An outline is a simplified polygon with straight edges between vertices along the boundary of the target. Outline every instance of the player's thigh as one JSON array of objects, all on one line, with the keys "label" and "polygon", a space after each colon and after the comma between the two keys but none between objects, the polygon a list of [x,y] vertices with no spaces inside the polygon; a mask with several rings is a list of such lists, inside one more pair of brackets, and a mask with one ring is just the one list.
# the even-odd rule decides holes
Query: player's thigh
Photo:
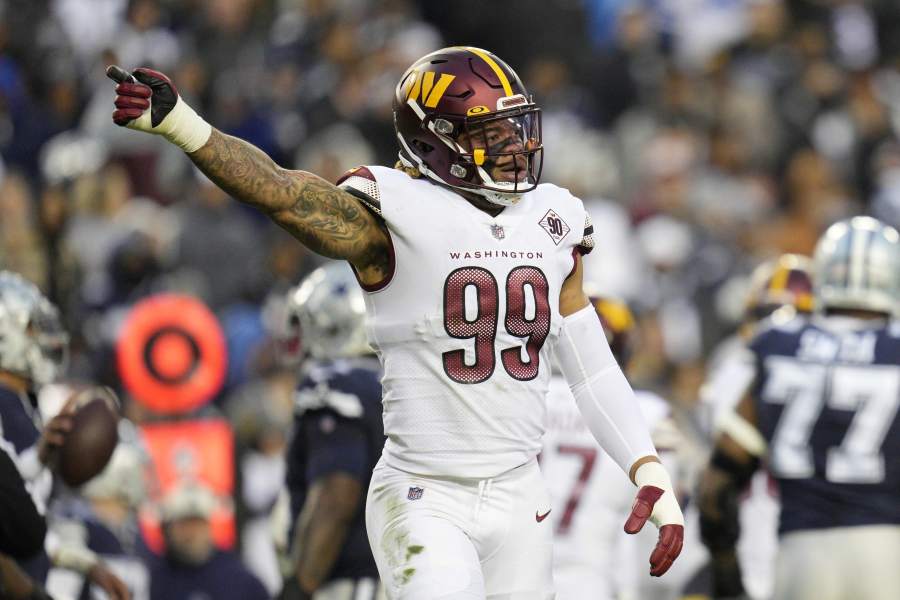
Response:
[{"label": "player's thigh", "polygon": [[900,539],[900,526],[861,526],[789,533],[781,539],[776,576],[775,600],[896,600],[900,595]]},{"label": "player's thigh", "polygon": [[842,561],[845,565],[846,598],[851,599],[864,598],[868,600],[897,600],[900,596],[900,526],[883,525],[846,528],[847,538],[836,544],[842,551]]},{"label": "player's thigh", "polygon": [[489,553],[482,556],[482,568],[484,575],[487,598],[491,600],[551,600],[555,597],[552,572],[553,562],[553,544],[552,521],[544,517],[551,507],[549,495],[536,462],[521,468],[523,472],[509,482],[494,481],[494,488],[489,495],[489,503],[493,508],[481,518],[504,524],[504,529],[498,534],[489,548],[485,548]]},{"label": "player's thigh", "polygon": [[[485,596],[483,579],[477,553],[473,544],[458,522],[451,517],[455,498],[452,485],[428,480],[417,480],[413,476],[387,468],[379,468],[374,471],[367,500],[366,513],[367,530],[370,543],[387,597],[392,600],[484,600]],[[418,499],[411,500],[410,487],[424,490]],[[458,512],[463,514],[465,506],[460,506]]]},{"label": "player's thigh", "polygon": [[841,576],[842,566],[834,555],[830,536],[827,530],[789,532],[780,539],[777,563],[774,600],[839,600],[841,596]]}]

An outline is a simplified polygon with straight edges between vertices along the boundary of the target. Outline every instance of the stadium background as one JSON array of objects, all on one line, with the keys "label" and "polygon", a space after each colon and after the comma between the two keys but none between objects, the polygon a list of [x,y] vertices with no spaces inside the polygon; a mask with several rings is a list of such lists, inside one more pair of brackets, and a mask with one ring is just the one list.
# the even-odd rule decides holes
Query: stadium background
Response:
[{"label": "stadium background", "polygon": [[[216,127],[256,144],[283,165],[310,170],[332,181],[348,168],[362,164],[393,164],[396,154],[389,100],[400,74],[416,57],[446,44],[469,44],[491,49],[515,68],[544,111],[545,179],[583,197],[595,221],[597,248],[586,261],[586,277],[607,293],[627,299],[638,314],[641,345],[633,378],[687,410],[695,404],[705,365],[717,343],[733,331],[740,317],[748,274],[758,262],[785,252],[810,253],[818,234],[839,217],[866,213],[900,226],[900,5],[891,0],[522,0],[517,2],[366,0],[7,0],[0,2],[0,266],[35,281],[60,307],[73,340],[69,379],[98,381],[122,389],[112,356],[115,340],[128,309],[138,300],[162,291],[184,292],[201,298],[219,316],[230,352],[226,385],[207,411],[222,411],[236,431],[238,482],[235,499],[241,526],[271,508],[271,489],[290,424],[292,374],[278,364],[272,332],[279,330],[278,297],[320,262],[261,215],[229,200],[164,140],[119,129],[110,122],[114,86],[104,76],[105,65],[152,66],[169,74],[189,103]],[[126,397],[126,413],[139,423],[149,416]],[[266,466],[271,477],[241,476]]]}]

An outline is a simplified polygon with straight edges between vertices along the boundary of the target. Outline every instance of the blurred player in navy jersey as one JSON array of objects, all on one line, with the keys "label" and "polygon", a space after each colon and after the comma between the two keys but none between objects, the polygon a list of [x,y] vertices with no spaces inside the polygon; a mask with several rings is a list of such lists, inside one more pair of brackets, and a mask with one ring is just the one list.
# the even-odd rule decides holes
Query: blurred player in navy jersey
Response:
[{"label": "blurred player in navy jersey", "polygon": [[734,547],[738,534],[737,495],[753,475],[763,457],[778,484],[781,501],[779,557],[776,565],[775,600],[884,600],[900,598],[900,366],[900,327],[895,321],[900,290],[900,237],[896,230],[868,217],[858,217],[832,225],[818,242],[814,258],[814,293],[817,312],[810,318],[776,312],[750,344],[757,365],[753,383],[731,417],[724,422],[711,461],[701,483],[702,535],[713,556],[716,598],[745,597]]},{"label": "blurred player in navy jersey", "polygon": [[316,600],[372,600],[383,597],[365,528],[365,496],[373,468],[380,458],[384,442],[381,408],[380,366],[366,341],[364,296],[349,267],[341,263],[332,263],[315,271],[289,293],[287,311],[290,326],[298,328],[302,346],[307,355],[296,394],[294,434],[288,453],[287,484],[291,497],[292,550],[295,573],[290,584],[292,598],[312,598]]},{"label": "blurred player in navy jersey", "polygon": [[[813,309],[812,263],[808,257],[795,254],[785,254],[759,265],[752,274],[741,324],[736,333],[718,345],[708,363],[708,375],[700,394],[700,420],[705,431],[713,440],[717,431],[727,427],[736,407],[755,375],[755,360],[748,344],[760,327],[776,311],[810,314]],[[777,547],[778,500],[769,475],[765,470],[758,470],[741,496],[740,507],[741,536],[736,547],[746,590],[752,598],[764,599],[771,597],[774,581],[775,558]],[[708,572],[704,571],[690,586],[688,591],[704,598],[709,591]],[[694,505],[689,511],[694,517],[697,509]]]}]

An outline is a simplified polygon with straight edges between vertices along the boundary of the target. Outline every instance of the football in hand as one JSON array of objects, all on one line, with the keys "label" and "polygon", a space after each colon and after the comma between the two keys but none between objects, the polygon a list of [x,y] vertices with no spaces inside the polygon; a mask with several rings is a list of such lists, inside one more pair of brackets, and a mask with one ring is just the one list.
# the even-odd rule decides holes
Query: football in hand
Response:
[{"label": "football in hand", "polygon": [[59,451],[57,473],[67,485],[75,487],[83,484],[101,472],[108,462],[118,442],[118,403],[114,393],[107,388],[95,388],[80,391],[73,400],[75,411],[72,417],[72,427]]}]

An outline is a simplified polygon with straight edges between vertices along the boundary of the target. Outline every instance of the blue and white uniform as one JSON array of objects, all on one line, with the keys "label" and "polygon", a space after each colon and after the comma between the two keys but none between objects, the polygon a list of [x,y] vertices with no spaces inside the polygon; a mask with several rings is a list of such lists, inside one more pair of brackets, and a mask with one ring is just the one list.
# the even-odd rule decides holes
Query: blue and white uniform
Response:
[{"label": "blue and white uniform", "polygon": [[769,445],[768,466],[779,487],[782,507],[779,527],[781,544],[776,576],[776,597],[829,599],[836,598],[897,599],[900,593],[900,474],[900,323],[862,320],[841,316],[817,317],[807,320],[798,318],[763,330],[749,345],[756,358],[757,376],[753,389],[758,426]]},{"label": "blue and white uniform", "polygon": [[[314,361],[308,365],[297,389],[294,433],[287,456],[288,466],[287,481],[291,502],[291,523],[295,524],[304,505],[309,488],[319,479],[337,472],[347,474],[359,480],[364,489],[368,486],[374,466],[380,458],[384,442],[381,401],[380,367],[375,359],[340,359],[333,361]],[[365,525],[365,506],[361,502],[333,568],[323,583],[322,590],[343,587],[352,591],[348,599],[371,600],[377,596],[378,572],[368,542]]]}]

